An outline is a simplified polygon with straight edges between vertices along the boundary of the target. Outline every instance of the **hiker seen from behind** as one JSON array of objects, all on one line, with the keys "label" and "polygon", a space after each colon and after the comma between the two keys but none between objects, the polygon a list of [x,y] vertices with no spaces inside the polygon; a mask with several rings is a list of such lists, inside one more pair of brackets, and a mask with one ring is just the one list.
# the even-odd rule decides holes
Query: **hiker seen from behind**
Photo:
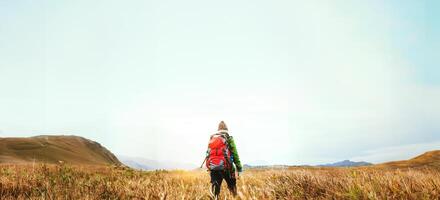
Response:
[{"label": "hiker seen from behind", "polygon": [[210,173],[211,181],[211,193],[216,200],[220,194],[220,190],[223,179],[226,181],[229,190],[235,197],[237,194],[236,178],[240,175],[242,171],[242,167],[235,143],[233,137],[229,135],[228,129],[225,123],[221,121],[218,127],[218,130],[215,134],[211,135],[206,156],[206,167]]}]

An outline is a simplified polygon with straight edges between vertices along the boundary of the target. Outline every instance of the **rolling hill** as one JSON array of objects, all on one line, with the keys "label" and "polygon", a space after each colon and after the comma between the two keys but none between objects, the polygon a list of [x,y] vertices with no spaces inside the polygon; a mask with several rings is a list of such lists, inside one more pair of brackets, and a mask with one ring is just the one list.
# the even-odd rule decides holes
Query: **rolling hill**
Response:
[{"label": "rolling hill", "polygon": [[35,162],[48,163],[57,163],[61,162],[71,164],[105,165],[118,165],[122,163],[108,150],[97,142],[78,136],[68,136],[60,135],[56,136],[42,135],[40,136],[22,138],[16,137],[12,138],[0,138],[0,163],[8,163],[19,164]]},{"label": "rolling hill", "polygon": [[376,165],[374,166],[378,167],[397,168],[419,168],[432,167],[440,169],[440,150],[436,150],[434,151],[430,151],[418,156],[408,160],[398,161],[389,162]]}]

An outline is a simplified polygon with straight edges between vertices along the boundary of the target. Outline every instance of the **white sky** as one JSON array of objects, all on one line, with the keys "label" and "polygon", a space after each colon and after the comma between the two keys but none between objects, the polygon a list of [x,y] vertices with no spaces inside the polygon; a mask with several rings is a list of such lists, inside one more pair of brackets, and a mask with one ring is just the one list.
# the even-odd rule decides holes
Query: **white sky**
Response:
[{"label": "white sky", "polygon": [[131,1],[70,1],[1,1],[0,7],[0,136],[26,136],[42,134],[75,134],[98,141],[116,154],[199,164],[203,158],[209,135],[214,132],[220,120],[225,120],[236,141],[243,163],[302,164],[314,164],[349,159],[377,162],[411,157],[416,152],[433,148],[440,142],[440,76],[439,63],[434,52],[439,52],[439,16],[434,9],[439,4],[433,1],[395,2],[370,1],[366,3],[335,1],[330,4],[323,1]]}]

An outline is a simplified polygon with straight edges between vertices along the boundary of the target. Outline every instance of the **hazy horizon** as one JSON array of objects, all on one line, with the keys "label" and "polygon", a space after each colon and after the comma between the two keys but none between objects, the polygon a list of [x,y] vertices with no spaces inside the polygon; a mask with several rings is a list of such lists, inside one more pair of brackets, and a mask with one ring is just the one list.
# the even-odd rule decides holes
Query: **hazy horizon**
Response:
[{"label": "hazy horizon", "polygon": [[219,121],[225,121],[235,139],[242,163],[255,164],[263,163],[296,165],[329,163],[346,159],[376,163],[393,160],[407,159],[429,150],[440,149],[440,65],[438,57],[440,50],[440,14],[436,10],[440,5],[439,1],[331,1],[225,1],[221,2],[199,1],[54,1],[0,1],[0,137],[10,137],[55,134],[77,135],[97,141],[116,154],[162,161],[167,160],[198,165],[203,161],[210,133],[216,132]]}]

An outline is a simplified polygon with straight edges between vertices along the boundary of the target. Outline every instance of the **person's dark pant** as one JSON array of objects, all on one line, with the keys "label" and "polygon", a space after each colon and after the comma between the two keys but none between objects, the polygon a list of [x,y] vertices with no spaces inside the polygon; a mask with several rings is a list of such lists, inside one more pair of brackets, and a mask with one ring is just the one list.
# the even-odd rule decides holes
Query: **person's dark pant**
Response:
[{"label": "person's dark pant", "polygon": [[211,179],[212,189],[215,196],[217,196],[219,195],[222,182],[222,181],[224,178],[228,186],[228,188],[234,196],[237,194],[236,182],[235,173],[228,171],[211,171],[210,173]]}]

